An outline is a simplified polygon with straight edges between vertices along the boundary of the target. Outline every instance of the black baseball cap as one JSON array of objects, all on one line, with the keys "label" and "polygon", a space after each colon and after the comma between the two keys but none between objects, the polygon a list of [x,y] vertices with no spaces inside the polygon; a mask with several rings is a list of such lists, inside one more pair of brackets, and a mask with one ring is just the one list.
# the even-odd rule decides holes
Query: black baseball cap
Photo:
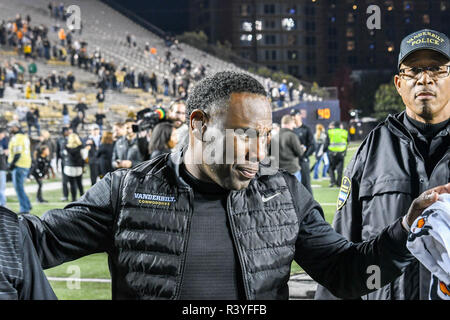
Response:
[{"label": "black baseball cap", "polygon": [[429,29],[424,29],[415,32],[407,36],[403,39],[401,43],[399,56],[398,61],[398,68],[400,68],[401,63],[412,53],[419,50],[427,49],[435,51],[443,55],[450,60],[450,41],[447,35],[437,31]]}]

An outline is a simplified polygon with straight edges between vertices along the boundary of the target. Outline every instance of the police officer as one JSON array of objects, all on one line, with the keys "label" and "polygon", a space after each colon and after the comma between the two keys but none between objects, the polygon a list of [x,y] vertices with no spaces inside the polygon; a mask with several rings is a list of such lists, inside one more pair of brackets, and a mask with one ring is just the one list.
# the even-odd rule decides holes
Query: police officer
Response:
[{"label": "police officer", "polygon": [[301,182],[312,195],[311,181],[310,172],[310,163],[309,158],[315,151],[315,145],[314,136],[311,128],[303,123],[303,119],[301,114],[299,110],[291,109],[291,115],[293,116],[296,123],[296,128],[295,126],[294,131],[297,135],[301,143],[306,149],[303,155],[299,160],[299,162],[301,169]]},{"label": "police officer", "polygon": [[[349,136],[348,131],[343,128],[343,125],[338,122],[330,122],[327,138],[325,143],[324,150],[328,150],[328,155],[330,163],[329,169],[330,183],[329,187],[337,186],[340,187],[341,183],[344,165],[344,161],[348,145],[348,140]],[[335,171],[337,171],[337,179],[336,181]]]},{"label": "police officer", "polygon": [[272,122],[272,109],[264,88],[257,80],[243,73],[220,72],[199,82],[190,94],[187,103],[189,118],[189,145],[180,152],[161,155],[130,169],[121,169],[108,174],[94,185],[82,198],[61,209],[49,210],[40,218],[33,215],[23,215],[21,222],[29,228],[42,263],[46,268],[96,252],[108,252],[114,299],[289,299],[288,283],[291,264],[295,260],[315,279],[341,297],[357,297],[373,290],[367,286],[367,267],[374,265],[382,265],[380,277],[382,285],[398,276],[413,258],[406,248],[407,228],[426,207],[437,201],[438,193],[450,193],[450,184],[424,193],[404,213],[404,217],[398,219],[371,241],[357,244],[350,242],[334,231],[324,219],[321,207],[292,174],[267,165],[265,160]]},{"label": "police officer", "polygon": [[[424,190],[449,182],[450,138],[450,40],[445,34],[432,30],[425,29],[413,33],[402,39],[398,63],[398,73],[395,77],[395,86],[405,105],[406,110],[396,115],[390,115],[367,136],[348,165],[343,179],[338,201],[338,209],[333,222],[334,228],[348,239],[357,242],[373,238],[386,226],[397,219],[414,198]],[[416,299],[428,299],[431,276],[429,271],[416,260],[406,268],[404,274],[389,284],[374,292],[364,296],[363,299],[379,300]],[[317,288],[316,299],[329,299],[333,298],[322,288]]]}]

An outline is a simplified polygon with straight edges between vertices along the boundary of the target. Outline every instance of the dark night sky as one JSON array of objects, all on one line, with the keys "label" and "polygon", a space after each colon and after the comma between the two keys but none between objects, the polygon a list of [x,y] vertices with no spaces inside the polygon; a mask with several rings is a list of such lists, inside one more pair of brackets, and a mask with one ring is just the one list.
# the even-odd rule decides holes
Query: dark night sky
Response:
[{"label": "dark night sky", "polygon": [[140,0],[114,0],[112,1],[131,11],[163,30],[177,33],[181,33],[187,30],[188,26],[188,16],[187,12],[188,8],[188,0],[150,0],[146,1]]}]

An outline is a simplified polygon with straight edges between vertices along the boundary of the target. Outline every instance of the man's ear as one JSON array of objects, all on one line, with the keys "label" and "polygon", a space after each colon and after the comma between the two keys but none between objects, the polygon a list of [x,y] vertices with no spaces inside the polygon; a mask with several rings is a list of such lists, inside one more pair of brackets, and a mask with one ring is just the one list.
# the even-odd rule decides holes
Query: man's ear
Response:
[{"label": "man's ear", "polygon": [[194,110],[193,110],[190,116],[190,122],[189,120],[190,127],[193,133],[194,137],[202,141],[203,141],[203,136],[206,130],[207,115],[201,110],[197,109],[196,109]]},{"label": "man's ear", "polygon": [[395,75],[394,78],[394,84],[397,90],[397,91],[401,97],[400,89],[401,87],[401,77],[399,75]]}]

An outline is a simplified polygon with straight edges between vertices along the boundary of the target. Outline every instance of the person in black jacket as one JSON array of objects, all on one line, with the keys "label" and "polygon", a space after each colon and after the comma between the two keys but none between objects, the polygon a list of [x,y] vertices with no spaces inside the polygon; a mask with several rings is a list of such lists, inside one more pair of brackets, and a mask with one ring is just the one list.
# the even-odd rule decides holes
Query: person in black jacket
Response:
[{"label": "person in black jacket", "polygon": [[293,130],[295,126],[295,122],[291,115],[285,115],[281,120],[281,128],[278,134],[279,142],[279,168],[284,169],[295,176],[301,183],[301,169],[299,165],[299,159],[304,155],[305,148],[300,142],[297,136]]},{"label": "person in black jacket", "polygon": [[[82,143],[80,139],[76,133],[71,133],[68,137],[64,152],[65,160],[64,174],[68,176],[68,178],[70,185],[70,190],[72,198],[72,201],[76,201],[77,189],[78,188],[81,197],[84,193],[82,179],[84,164],[82,153],[84,149]],[[92,147],[88,146],[86,147],[88,150]]]},{"label": "person in black jacket", "polygon": [[301,114],[299,110],[292,110],[291,115],[293,116],[296,123],[296,127],[294,131],[298,136],[302,145],[305,147],[305,151],[303,155],[299,160],[299,162],[301,169],[301,182],[311,194],[313,194],[311,186],[310,165],[309,157],[315,152],[315,147],[314,136],[312,131],[309,126],[305,125]]},{"label": "person in black jacket", "polygon": [[47,145],[41,145],[37,151],[36,158],[33,160],[31,169],[30,170],[31,175],[34,177],[38,185],[37,196],[37,201],[40,203],[44,203],[48,202],[43,198],[42,193],[42,181],[48,173],[50,168],[50,159],[49,161],[50,150]]},{"label": "person in black jacket", "polygon": [[[402,42],[398,63],[399,72],[395,77],[395,86],[405,105],[405,111],[394,115],[390,115],[367,136],[352,158],[345,171],[333,224],[335,230],[354,242],[364,241],[375,237],[381,230],[401,216],[403,211],[410,206],[414,198],[426,190],[450,182],[449,168],[450,154],[449,150],[450,142],[450,42],[447,36],[439,32],[431,30],[420,30],[404,38]],[[402,275],[376,291],[360,298],[367,300],[408,300],[429,299],[430,287],[432,277],[429,271],[415,259],[406,269]],[[329,291],[319,286],[316,295],[316,299],[336,299]],[[440,45],[435,44],[435,39],[439,39]]]},{"label": "person in black jacket", "polygon": [[0,300],[56,300],[56,296],[53,291],[43,271],[38,257],[32,243],[28,228],[24,225],[19,225],[19,217],[13,212],[1,206],[0,207],[0,237],[1,241],[0,260]]},{"label": "person in black jacket", "polygon": [[377,289],[370,280],[372,267],[379,266],[376,276],[380,285],[384,285],[402,273],[413,258],[406,247],[409,227],[424,209],[437,200],[438,194],[450,192],[450,183],[425,192],[403,211],[403,216],[381,231],[377,237],[362,243],[350,242],[336,232],[324,219],[321,207],[295,177],[266,163],[266,149],[272,124],[272,108],[263,86],[255,79],[244,73],[220,72],[197,83],[187,100],[187,114],[189,118],[189,146],[180,152],[167,154],[145,162],[131,169],[116,170],[99,181],[78,201],[70,204],[63,209],[50,210],[40,218],[33,215],[24,215],[22,221],[31,231],[33,241],[44,269],[97,252],[108,252],[114,299],[289,299],[288,284],[292,261],[296,261],[314,279],[342,297],[357,297]]},{"label": "person in black jacket", "polygon": [[90,171],[91,186],[95,184],[99,175],[99,166],[96,155],[97,149],[99,148],[101,140],[100,127],[96,124],[91,124],[91,133],[87,139],[85,145],[90,146],[88,155],[88,159]]},{"label": "person in black jacket", "polygon": [[97,159],[99,167],[99,177],[102,178],[108,173],[113,171],[112,166],[112,157],[114,145],[113,136],[112,132],[106,131],[103,133],[100,145],[96,152],[95,156]]},{"label": "person in black jacket", "polygon": [[162,122],[154,127],[151,135],[148,150],[149,148],[150,160],[162,154],[166,153],[170,153],[171,149],[175,147],[177,143],[177,138],[176,129],[171,122]]}]

